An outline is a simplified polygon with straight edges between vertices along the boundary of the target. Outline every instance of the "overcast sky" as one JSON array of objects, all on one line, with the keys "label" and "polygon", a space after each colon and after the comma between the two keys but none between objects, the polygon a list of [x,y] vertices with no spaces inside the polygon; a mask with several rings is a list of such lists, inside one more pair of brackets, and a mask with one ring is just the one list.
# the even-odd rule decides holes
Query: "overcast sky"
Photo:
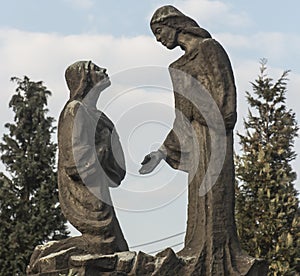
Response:
[{"label": "overcast sky", "polygon": [[[245,91],[251,91],[250,81],[254,80],[259,72],[259,59],[268,58],[269,75],[276,80],[284,70],[290,69],[287,98],[287,105],[297,113],[300,106],[298,98],[300,83],[300,50],[299,11],[300,5],[298,0],[277,1],[265,0],[239,1],[227,0],[219,1],[197,0],[149,1],[131,0],[127,1],[65,0],[39,1],[35,0],[1,1],[0,20],[0,78],[1,88],[0,137],[5,132],[3,125],[12,119],[13,114],[7,107],[16,86],[8,80],[13,76],[21,77],[26,75],[35,81],[42,80],[52,92],[52,96],[49,100],[50,115],[57,119],[62,108],[68,98],[68,92],[64,79],[64,72],[67,66],[78,60],[92,60],[97,64],[108,69],[113,85],[102,94],[98,105],[116,124],[126,156],[128,173],[120,188],[113,192],[113,197],[122,228],[130,246],[149,242],[180,233],[185,231],[187,195],[186,191],[187,177],[184,173],[177,172],[162,163],[155,173],[149,176],[138,176],[139,163],[148,152],[157,148],[164,139],[172,124],[174,117],[172,90],[166,69],[168,65],[183,53],[178,49],[169,51],[156,41],[149,28],[149,20],[155,9],[164,4],[173,4],[183,12],[193,18],[224,46],[232,62],[238,90],[238,123],[235,131],[243,131],[242,120],[246,115]],[[165,241],[135,248],[150,252],[183,242],[183,234]],[[299,159],[293,164],[296,171],[300,164]],[[296,150],[300,154],[300,144],[297,139]],[[173,248],[178,251],[183,245],[178,245]],[[236,151],[239,149],[237,136]],[[300,189],[300,184],[297,180],[297,188]],[[155,79],[159,84],[152,84]],[[4,167],[0,166],[1,170],[5,171]]]}]

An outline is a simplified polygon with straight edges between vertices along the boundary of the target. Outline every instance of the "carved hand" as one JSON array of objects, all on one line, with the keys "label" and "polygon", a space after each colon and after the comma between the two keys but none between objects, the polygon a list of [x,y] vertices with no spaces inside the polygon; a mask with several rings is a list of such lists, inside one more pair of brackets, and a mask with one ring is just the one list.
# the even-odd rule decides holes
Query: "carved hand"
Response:
[{"label": "carved hand", "polygon": [[161,151],[157,151],[153,152],[149,153],[151,154],[146,155],[144,159],[141,164],[143,165],[139,171],[140,174],[146,174],[150,173],[155,169],[162,159],[165,159],[165,154]]}]

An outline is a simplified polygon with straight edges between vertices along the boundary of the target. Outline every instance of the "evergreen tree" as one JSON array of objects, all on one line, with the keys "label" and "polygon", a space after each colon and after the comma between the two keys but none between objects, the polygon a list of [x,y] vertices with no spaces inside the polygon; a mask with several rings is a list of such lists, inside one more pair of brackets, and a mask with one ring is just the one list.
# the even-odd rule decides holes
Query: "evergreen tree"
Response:
[{"label": "evergreen tree", "polygon": [[285,100],[288,70],[275,82],[266,75],[266,60],[262,60],[259,77],[252,85],[254,96],[247,92],[247,99],[251,108],[248,112],[248,119],[243,121],[246,131],[245,135],[239,134],[242,151],[241,155],[236,157],[236,175],[238,184],[236,198],[236,215],[238,231],[243,247],[251,256],[265,258],[269,263],[270,275],[298,275],[300,258],[300,221],[299,202],[294,184],[296,175],[291,166],[291,162],[297,156],[293,150],[294,140],[297,136],[298,127],[292,110],[287,110]]},{"label": "evergreen tree", "polygon": [[8,129],[8,134],[4,134],[0,147],[1,159],[10,175],[10,179],[3,174],[0,175],[0,240],[1,244],[0,251],[0,275],[24,275],[31,254],[35,246],[54,239],[66,238],[68,234],[66,230],[65,220],[61,213],[58,201],[57,178],[55,165],[56,153],[56,144],[51,141],[51,136],[56,129],[52,126],[54,119],[47,116],[47,97],[51,94],[41,82],[32,82],[27,76],[23,79],[11,78],[17,85],[16,94],[14,94],[9,104],[15,114],[13,123],[8,123],[4,126]]}]

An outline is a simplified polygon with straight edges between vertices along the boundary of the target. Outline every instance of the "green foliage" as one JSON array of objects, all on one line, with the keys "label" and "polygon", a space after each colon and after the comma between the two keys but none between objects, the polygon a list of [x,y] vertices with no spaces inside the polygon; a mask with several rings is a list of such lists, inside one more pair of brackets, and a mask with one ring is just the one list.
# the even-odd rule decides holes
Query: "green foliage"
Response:
[{"label": "green foliage", "polygon": [[8,134],[4,134],[3,140],[0,144],[1,159],[10,175],[10,179],[3,174],[0,175],[0,275],[23,275],[35,246],[50,240],[64,238],[68,235],[65,224],[65,220],[62,215],[59,207],[57,185],[57,177],[55,165],[56,160],[56,144],[50,141],[55,129],[52,125],[54,120],[52,117],[47,117],[47,97],[51,95],[42,82],[32,82],[27,76],[23,79],[11,78],[18,85],[15,93],[11,99],[9,106],[14,112],[14,123],[8,123],[4,126],[8,129]]},{"label": "green foliage", "polygon": [[299,270],[300,254],[300,218],[299,203],[296,190],[293,183],[296,179],[296,175],[291,166],[291,162],[297,156],[293,150],[294,140],[297,136],[298,127],[295,118],[295,114],[286,108],[285,99],[288,71],[284,72],[277,82],[273,83],[273,80],[266,75],[266,61],[262,59],[260,76],[252,85],[254,96],[247,92],[247,98],[250,108],[247,120],[243,120],[246,131],[245,135],[239,134],[242,154],[236,158],[236,175],[238,183],[236,197],[236,215],[238,231],[243,247],[250,255],[268,260],[270,267],[270,275],[296,275]]}]

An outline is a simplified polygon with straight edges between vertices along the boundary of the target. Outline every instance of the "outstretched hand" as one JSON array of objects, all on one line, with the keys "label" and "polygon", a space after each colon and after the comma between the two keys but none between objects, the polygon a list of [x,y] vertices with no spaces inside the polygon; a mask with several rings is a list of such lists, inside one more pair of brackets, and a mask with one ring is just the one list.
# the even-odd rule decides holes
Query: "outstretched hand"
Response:
[{"label": "outstretched hand", "polygon": [[149,153],[151,154],[146,155],[143,161],[141,162],[142,166],[140,170],[139,171],[140,174],[147,174],[152,172],[157,166],[160,162],[161,160],[165,158],[165,155],[160,151],[157,151],[153,152]]}]

